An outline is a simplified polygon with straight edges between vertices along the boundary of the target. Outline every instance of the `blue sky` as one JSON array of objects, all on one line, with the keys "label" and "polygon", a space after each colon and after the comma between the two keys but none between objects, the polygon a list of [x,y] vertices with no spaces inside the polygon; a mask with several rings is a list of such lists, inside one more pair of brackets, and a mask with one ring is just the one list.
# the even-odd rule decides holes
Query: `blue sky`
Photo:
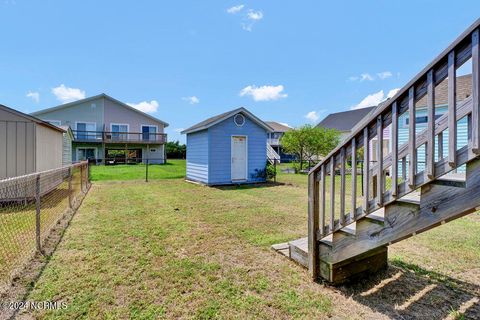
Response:
[{"label": "blue sky", "polygon": [[273,120],[297,126],[307,123],[316,123],[328,114],[378,102],[395,89],[405,84],[477,18],[480,11],[480,1],[463,1],[452,10],[451,1],[204,1],[46,1],[0,0],[0,84],[0,103],[28,113],[72,100],[104,92],[120,100],[134,105],[169,123],[167,130],[170,140],[185,140],[177,131],[213,115],[241,106],[247,108],[264,120]]}]

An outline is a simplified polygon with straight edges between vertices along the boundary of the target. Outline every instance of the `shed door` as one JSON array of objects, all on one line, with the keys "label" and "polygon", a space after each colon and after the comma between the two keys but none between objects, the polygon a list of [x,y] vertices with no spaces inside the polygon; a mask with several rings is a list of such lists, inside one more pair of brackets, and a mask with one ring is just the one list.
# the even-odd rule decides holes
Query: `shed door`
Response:
[{"label": "shed door", "polygon": [[246,136],[232,136],[232,142],[231,161],[232,165],[231,174],[232,181],[235,180],[247,180],[247,140]]}]

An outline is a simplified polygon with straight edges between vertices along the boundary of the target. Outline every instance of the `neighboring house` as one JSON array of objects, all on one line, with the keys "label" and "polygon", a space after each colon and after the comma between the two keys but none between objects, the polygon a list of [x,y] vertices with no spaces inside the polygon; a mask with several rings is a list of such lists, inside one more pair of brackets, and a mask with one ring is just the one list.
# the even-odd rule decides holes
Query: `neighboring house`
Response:
[{"label": "neighboring house", "polygon": [[[448,81],[444,80],[435,87],[435,119],[448,112]],[[472,95],[472,81],[471,74],[456,77],[456,101],[460,102]],[[416,102],[416,133],[420,132],[426,129],[427,125],[427,104],[426,97],[424,97]],[[457,121],[457,149],[458,149],[468,144],[468,122],[466,117]],[[400,146],[408,141],[409,114],[408,111],[399,117],[398,130],[398,142]],[[425,144],[417,150],[417,160],[418,172],[424,170],[426,158]],[[448,129],[443,134],[443,156],[448,155]],[[465,167],[459,167],[456,172],[465,172]],[[436,154],[435,161],[438,161],[437,156]],[[437,146],[437,141],[434,142]],[[439,149],[436,146],[435,150]]]},{"label": "neighboring house", "polygon": [[274,131],[268,134],[268,137],[267,141],[268,143],[280,157],[280,162],[289,162],[295,159],[295,155],[287,154],[283,151],[281,144],[281,138],[285,133],[285,132],[289,131],[293,129],[287,125],[277,122],[273,121],[265,121],[265,123],[271,127]]},{"label": "neighboring house", "polygon": [[181,132],[187,135],[187,179],[209,185],[215,185],[260,182],[266,181],[265,173],[267,158],[267,134],[273,132],[272,128],[244,108],[240,108],[209,118]]},{"label": "neighboring house", "polygon": [[7,107],[0,104],[0,179],[8,178],[61,167],[63,162],[62,155],[64,130],[41,120],[37,118]]},{"label": "neighboring house", "polygon": [[72,161],[78,161],[86,159],[95,159],[98,163],[108,159],[107,163],[125,163],[138,162],[142,159],[149,159],[149,163],[165,163],[165,153],[164,146],[167,140],[164,129],[169,124],[151,116],[105,94],[95,96],[32,113],[32,114],[52,124],[59,126],[71,126],[74,136],[72,151]]},{"label": "neighboring house", "polygon": [[352,130],[360,121],[362,119],[376,107],[369,107],[367,108],[357,109],[335,113],[330,114],[321,121],[316,127],[322,127],[330,129],[336,129],[340,134],[340,140],[343,141],[347,137],[348,137]]},{"label": "neighboring house", "polygon": [[[330,114],[316,126],[336,129],[341,132],[341,140],[345,139],[359,122],[372,111],[377,107],[365,108]],[[445,80],[435,87],[435,117],[438,118],[448,112],[448,81]],[[472,86],[471,79],[471,74],[457,77],[456,82],[456,96],[457,102],[463,101],[471,95]],[[427,123],[427,105],[426,96],[415,103],[416,117],[416,131],[418,133],[426,129]],[[398,122],[398,144],[401,145],[408,142],[409,130],[409,112],[407,111],[400,116]],[[457,149],[465,146],[468,142],[468,122],[466,118],[457,121]],[[390,125],[383,132],[383,146],[384,154],[388,154],[391,150],[391,136]],[[424,145],[417,150],[417,159],[418,171],[422,171],[424,168],[426,156]],[[377,153],[376,151],[378,143],[375,137],[371,140],[370,151],[370,158],[373,162],[377,161]],[[443,155],[448,154],[448,129],[443,134]],[[463,172],[464,168],[460,167],[456,172]]]},{"label": "neighboring house", "polygon": [[59,126],[65,131],[63,134],[63,158],[62,163],[64,166],[67,165],[72,164],[72,148],[74,137],[74,135],[72,129],[68,126]]}]

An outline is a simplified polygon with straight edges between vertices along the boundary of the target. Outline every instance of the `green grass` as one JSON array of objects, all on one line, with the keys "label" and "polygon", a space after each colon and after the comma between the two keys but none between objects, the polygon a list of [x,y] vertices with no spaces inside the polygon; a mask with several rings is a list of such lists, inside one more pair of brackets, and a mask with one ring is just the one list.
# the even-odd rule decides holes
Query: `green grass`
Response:
[{"label": "green grass", "polygon": [[[63,301],[69,306],[65,309],[33,311],[33,317],[64,319],[82,318],[95,319],[124,319],[193,318],[197,319],[276,318],[320,319],[333,317],[341,319],[379,318],[379,314],[362,303],[362,299],[341,294],[335,289],[311,282],[306,270],[271,250],[270,245],[306,236],[307,226],[307,175],[279,174],[279,180],[285,184],[211,188],[191,184],[179,179],[152,180],[149,184],[141,181],[106,181],[94,183],[89,193],[65,234],[63,239],[27,299],[31,301]],[[390,246],[391,264],[410,272],[448,284],[453,278],[480,285],[478,270],[480,215],[473,214],[417,236]],[[372,305],[392,306],[390,299],[373,295]]]},{"label": "green grass", "polygon": [[[146,173],[146,166],[143,164],[133,164],[129,165],[99,165],[91,167],[91,180],[94,181],[117,180],[144,180]],[[172,179],[185,177],[186,167],[186,160],[168,160],[166,165],[152,164],[148,166],[148,175],[149,179]]]}]

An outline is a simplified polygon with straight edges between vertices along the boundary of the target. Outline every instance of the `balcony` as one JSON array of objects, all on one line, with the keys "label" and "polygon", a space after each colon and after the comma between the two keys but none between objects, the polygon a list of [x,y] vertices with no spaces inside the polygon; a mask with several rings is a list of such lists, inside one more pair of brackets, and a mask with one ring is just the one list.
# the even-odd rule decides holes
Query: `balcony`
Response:
[{"label": "balcony", "polygon": [[268,144],[272,146],[279,146],[280,144],[280,139],[278,138],[268,138],[267,141]]},{"label": "balcony", "polygon": [[152,133],[130,132],[116,132],[94,131],[87,131],[73,130],[75,142],[87,142],[110,143],[135,143],[158,144],[163,144],[167,142],[167,134],[161,133]]}]

